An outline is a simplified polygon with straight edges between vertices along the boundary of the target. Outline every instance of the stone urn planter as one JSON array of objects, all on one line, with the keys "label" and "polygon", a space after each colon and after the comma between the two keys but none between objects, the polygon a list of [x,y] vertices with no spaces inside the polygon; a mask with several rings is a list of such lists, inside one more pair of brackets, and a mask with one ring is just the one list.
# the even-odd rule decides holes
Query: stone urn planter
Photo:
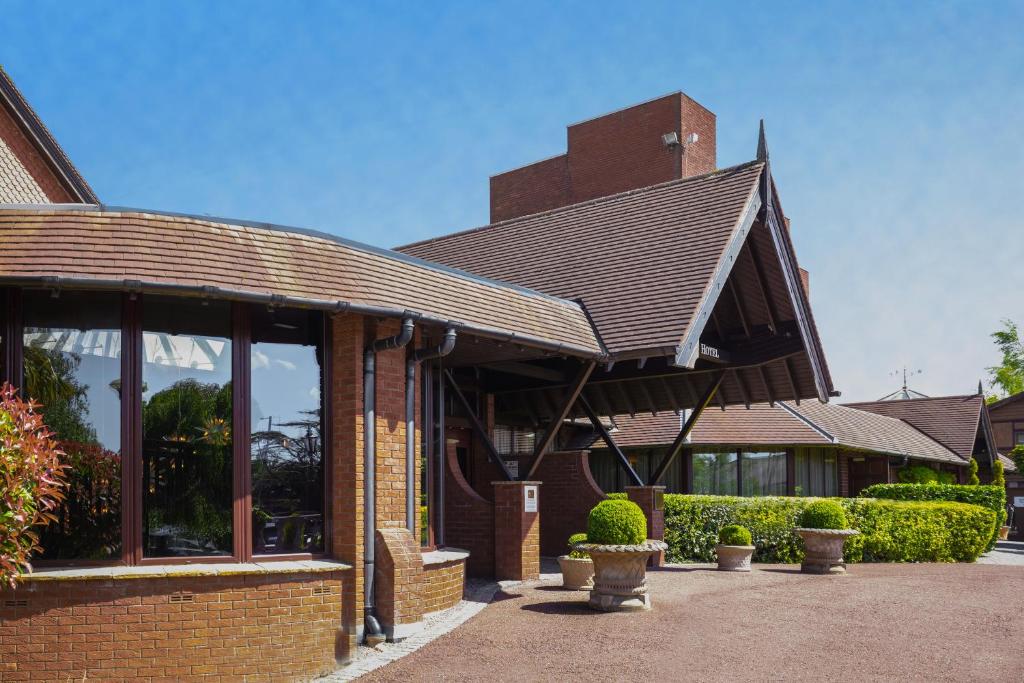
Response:
[{"label": "stone urn planter", "polygon": [[593,561],[589,558],[576,558],[565,555],[557,558],[561,569],[564,588],[570,590],[592,590],[595,570]]},{"label": "stone urn planter", "polygon": [[815,574],[844,574],[846,570],[843,554],[845,540],[851,536],[858,535],[859,531],[851,529],[832,529],[796,528],[795,531],[800,535],[804,542],[806,551],[805,559],[801,565],[801,572]]},{"label": "stone urn planter", "polygon": [[589,553],[594,565],[594,578],[589,601],[590,607],[603,611],[642,611],[651,609],[651,603],[646,580],[646,568],[649,558],[653,553],[666,550],[668,546],[665,542],[648,539],[642,543],[633,545],[608,545],[587,543],[579,544],[575,548]]},{"label": "stone urn planter", "polygon": [[1007,525],[1004,525],[1000,527],[998,535],[999,540],[1008,540],[1009,533],[1011,529],[1011,527]]},{"label": "stone urn planter", "polygon": [[741,546],[717,544],[715,547],[718,563],[717,569],[720,571],[751,572],[751,561],[755,546],[751,545],[741,545]]}]

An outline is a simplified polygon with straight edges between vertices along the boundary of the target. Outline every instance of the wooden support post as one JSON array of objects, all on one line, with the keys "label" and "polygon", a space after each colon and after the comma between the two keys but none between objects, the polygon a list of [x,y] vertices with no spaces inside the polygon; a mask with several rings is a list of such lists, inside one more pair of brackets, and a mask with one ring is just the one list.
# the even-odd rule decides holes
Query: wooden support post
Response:
[{"label": "wooden support post", "polygon": [[724,377],[724,372],[718,374],[716,378],[708,388],[686,421],[661,462],[651,476],[649,484],[653,486],[657,485],[682,449],[687,437],[692,430],[696,422],[716,393]]}]

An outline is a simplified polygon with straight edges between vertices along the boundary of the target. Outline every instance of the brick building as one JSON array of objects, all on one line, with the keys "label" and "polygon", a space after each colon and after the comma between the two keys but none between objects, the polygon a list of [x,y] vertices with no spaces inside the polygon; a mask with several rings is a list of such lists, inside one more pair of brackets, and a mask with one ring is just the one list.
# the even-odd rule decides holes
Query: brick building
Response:
[{"label": "brick building", "polygon": [[[37,400],[72,464],[70,487],[58,521],[42,531],[44,551],[16,588],[0,595],[0,680],[302,680],[334,668],[365,635],[403,639],[419,627],[424,614],[458,602],[466,572],[519,580],[537,575],[540,555],[556,553],[603,493],[591,477],[587,451],[572,450],[566,424],[586,420],[600,431],[607,416],[644,410],[702,412],[706,406],[830,397],[835,394],[770,170],[763,130],[755,160],[726,169],[715,169],[715,117],[680,93],[571,127],[563,170],[502,174],[491,182],[495,224],[391,251],[297,228],[101,205],[5,74],[0,77],[0,328],[0,375]],[[630,477],[629,493],[648,512],[651,536],[661,534],[657,475],[643,481],[623,457],[616,462]]]},{"label": "brick building", "polygon": [[1019,393],[991,403],[987,407],[991,422],[995,443],[1006,471],[1007,499],[1012,508],[1010,520],[1011,532],[1010,538],[1017,541],[1024,540],[1024,473],[1018,471],[1013,461],[1006,457],[1017,445],[1024,445],[1024,393]]}]

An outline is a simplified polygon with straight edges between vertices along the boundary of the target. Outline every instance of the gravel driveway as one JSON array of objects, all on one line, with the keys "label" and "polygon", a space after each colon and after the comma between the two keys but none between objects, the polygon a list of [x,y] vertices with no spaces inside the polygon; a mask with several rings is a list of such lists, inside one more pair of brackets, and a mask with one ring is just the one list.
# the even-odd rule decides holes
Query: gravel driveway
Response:
[{"label": "gravel driveway", "polygon": [[803,576],[792,566],[759,566],[750,574],[720,573],[704,567],[676,567],[649,574],[655,610],[641,614],[606,614],[593,612],[584,605],[585,593],[566,592],[550,583],[523,584],[498,593],[494,603],[467,623],[416,652],[359,680],[380,681],[444,680],[448,681],[623,680],[951,680],[1024,681],[1024,660],[1020,656],[1021,606],[1024,602],[1024,567],[989,565],[853,565],[846,577]]}]

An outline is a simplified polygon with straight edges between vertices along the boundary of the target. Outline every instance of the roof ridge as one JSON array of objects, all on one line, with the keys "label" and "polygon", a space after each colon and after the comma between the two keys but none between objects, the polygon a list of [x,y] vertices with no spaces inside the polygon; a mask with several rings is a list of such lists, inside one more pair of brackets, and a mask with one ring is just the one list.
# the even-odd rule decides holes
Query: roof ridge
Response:
[{"label": "roof ridge", "polygon": [[366,253],[372,254],[488,285],[511,290],[530,296],[548,300],[581,310],[582,306],[578,302],[505,281],[487,277],[411,255],[382,247],[378,247],[314,229],[255,221],[176,212],[99,204],[0,204],[0,214],[7,211],[35,211],[52,214],[66,212],[127,213],[164,217],[189,219],[214,225],[242,227],[302,235],[331,242]]},{"label": "roof ridge", "polygon": [[17,87],[13,80],[0,64],[0,99],[4,99],[15,110],[16,118],[23,118],[29,133],[39,147],[43,147],[44,157],[48,155],[53,165],[57,167],[58,176],[63,175],[73,191],[79,196],[80,200],[86,203],[99,201],[95,193],[62,147],[31,105]]},{"label": "roof ridge", "polygon": [[893,418],[903,423],[946,450],[961,460],[967,462],[957,451],[940,439],[924,431],[908,421],[898,418]]},{"label": "roof ridge", "polygon": [[578,208],[607,202],[628,196],[642,194],[666,187],[706,179],[710,177],[732,173],[764,163],[755,159],[729,167],[718,169],[699,175],[673,179],[652,185],[632,189],[542,211],[458,231],[394,247],[393,250],[399,251],[440,241],[504,226],[540,216],[552,215]]},{"label": "roof ridge", "polygon": [[890,404],[943,400],[954,399],[965,399],[976,398],[984,400],[984,396],[975,393],[971,394],[962,394],[943,396],[935,396],[912,398],[889,401],[876,400],[874,401],[863,401],[837,404],[848,407],[863,405]]},{"label": "roof ridge", "polygon": [[801,413],[795,408],[790,406],[784,401],[777,401],[777,404],[781,406],[788,413],[827,439],[832,444],[838,444],[839,440],[837,436],[833,434],[820,425],[815,422],[809,417]]}]

